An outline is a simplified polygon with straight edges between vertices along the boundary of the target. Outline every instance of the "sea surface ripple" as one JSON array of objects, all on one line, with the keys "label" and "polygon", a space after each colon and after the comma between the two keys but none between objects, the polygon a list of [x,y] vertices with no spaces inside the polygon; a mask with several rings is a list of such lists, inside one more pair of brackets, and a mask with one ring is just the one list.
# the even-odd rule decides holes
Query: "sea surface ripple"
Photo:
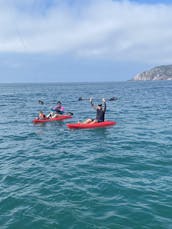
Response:
[{"label": "sea surface ripple", "polygon": [[[172,228],[172,176],[171,172],[172,166],[172,82],[168,81],[158,82],[124,82],[102,83],[67,83],[27,84],[0,84],[0,106],[1,110],[0,133],[0,229],[7,229],[41,229],[46,228],[97,229],[115,228],[138,229],[142,228],[147,229],[157,228],[168,229]],[[95,114],[88,101],[77,101],[80,96],[87,98],[93,97],[96,104],[100,103],[102,98],[108,99],[114,96],[118,97],[117,101],[107,101],[107,109],[106,118],[118,122],[114,127],[98,129],[82,130],[68,130],[65,123],[81,121],[89,117],[94,118]],[[66,110],[74,113],[74,118],[61,122],[47,123],[43,125],[35,125],[31,122],[37,115],[40,109],[47,113],[58,100],[62,101]],[[44,105],[39,105],[38,100],[44,100]]]}]

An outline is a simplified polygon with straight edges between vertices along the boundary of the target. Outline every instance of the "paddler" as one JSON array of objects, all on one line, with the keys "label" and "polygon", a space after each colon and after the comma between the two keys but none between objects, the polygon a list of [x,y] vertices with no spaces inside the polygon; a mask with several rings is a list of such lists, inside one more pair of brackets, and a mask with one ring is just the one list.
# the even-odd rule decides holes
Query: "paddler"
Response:
[{"label": "paddler", "polygon": [[64,114],[64,107],[62,105],[61,101],[58,101],[56,105],[56,106],[51,109],[53,112],[52,112],[46,117],[50,118],[54,118]]},{"label": "paddler", "polygon": [[41,111],[39,113],[38,119],[43,120],[41,119],[46,119],[46,115]]},{"label": "paddler", "polygon": [[88,119],[85,121],[83,122],[86,123],[93,123],[100,122],[104,122],[106,109],[106,101],[103,97],[102,102],[104,104],[99,104],[96,106],[94,105],[93,100],[94,99],[90,98],[90,102],[92,107],[96,110],[96,118],[94,119]]},{"label": "paddler", "polygon": [[60,115],[64,114],[64,107],[62,105],[61,101],[58,101],[56,106],[51,109],[57,113],[58,114],[62,114]]}]

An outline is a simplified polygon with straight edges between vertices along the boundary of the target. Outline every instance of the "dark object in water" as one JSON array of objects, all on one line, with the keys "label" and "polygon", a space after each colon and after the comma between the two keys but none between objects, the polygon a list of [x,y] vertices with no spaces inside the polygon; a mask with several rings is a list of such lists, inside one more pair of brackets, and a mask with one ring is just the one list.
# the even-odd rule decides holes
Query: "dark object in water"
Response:
[{"label": "dark object in water", "polygon": [[[109,99],[106,100],[109,101],[115,101],[119,99],[117,97],[113,97]],[[91,99],[85,99],[81,97],[79,97],[78,101],[89,100]]]},{"label": "dark object in water", "polygon": [[108,100],[110,101],[115,101],[119,99],[117,97],[113,97]]},{"label": "dark object in water", "polygon": [[45,103],[41,100],[38,100],[38,103],[42,105]]}]

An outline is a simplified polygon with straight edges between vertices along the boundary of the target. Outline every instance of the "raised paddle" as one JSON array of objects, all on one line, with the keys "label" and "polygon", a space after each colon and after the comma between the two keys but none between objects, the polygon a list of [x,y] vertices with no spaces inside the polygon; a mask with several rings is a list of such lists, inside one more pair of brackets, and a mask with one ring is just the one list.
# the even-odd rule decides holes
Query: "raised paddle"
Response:
[{"label": "raised paddle", "polygon": [[44,102],[42,100],[38,100],[38,103],[42,105],[44,105]]},{"label": "raised paddle", "polygon": [[[38,100],[38,103],[42,105],[44,105],[44,101],[40,100]],[[73,115],[75,115],[71,112],[67,112],[66,114],[68,114],[72,116]]]},{"label": "raised paddle", "polygon": [[[109,99],[106,100],[109,101],[115,101],[119,99],[116,97],[112,97]],[[78,101],[90,100],[91,99],[86,99],[82,97],[79,97]]]}]

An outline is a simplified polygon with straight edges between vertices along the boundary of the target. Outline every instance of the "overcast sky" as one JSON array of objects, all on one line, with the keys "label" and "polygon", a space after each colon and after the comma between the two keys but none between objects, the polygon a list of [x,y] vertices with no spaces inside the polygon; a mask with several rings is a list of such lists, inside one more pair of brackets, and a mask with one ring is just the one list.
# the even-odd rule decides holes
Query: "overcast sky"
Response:
[{"label": "overcast sky", "polygon": [[158,65],[168,64],[172,64],[172,1],[139,0],[139,1],[129,0],[125,1],[119,0],[0,0],[0,82],[57,82],[119,81],[128,80],[138,73]]}]

